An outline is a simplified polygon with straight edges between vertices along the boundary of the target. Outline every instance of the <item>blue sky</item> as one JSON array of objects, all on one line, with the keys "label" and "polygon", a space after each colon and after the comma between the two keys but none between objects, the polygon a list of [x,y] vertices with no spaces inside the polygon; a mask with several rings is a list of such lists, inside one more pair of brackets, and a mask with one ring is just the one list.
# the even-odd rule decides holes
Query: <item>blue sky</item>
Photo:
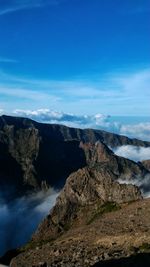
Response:
[{"label": "blue sky", "polygon": [[35,0],[0,0],[0,112],[11,113],[17,110],[54,110],[60,112],[93,116],[93,114],[100,114],[116,116],[150,116],[150,110],[149,106],[150,98],[150,25],[149,21],[150,11],[150,0]]}]

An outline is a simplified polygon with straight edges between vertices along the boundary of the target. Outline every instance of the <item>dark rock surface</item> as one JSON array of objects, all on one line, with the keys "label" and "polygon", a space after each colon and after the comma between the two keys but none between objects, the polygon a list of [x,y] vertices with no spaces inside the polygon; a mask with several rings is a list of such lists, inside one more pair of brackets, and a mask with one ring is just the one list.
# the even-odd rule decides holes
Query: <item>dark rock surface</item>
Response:
[{"label": "dark rock surface", "polygon": [[149,171],[150,171],[150,158],[149,160],[145,160],[141,162],[144,167]]},{"label": "dark rock surface", "polygon": [[139,254],[130,256],[130,257],[123,258],[111,260],[101,262],[97,263],[90,267],[141,267],[145,266],[146,267],[150,266],[150,253],[141,253]]},{"label": "dark rock surface", "polygon": [[[12,197],[21,195],[31,190],[37,190],[43,187],[54,186],[62,188],[67,177],[73,172],[86,165],[86,160],[84,152],[79,146],[80,141],[94,143],[99,140],[105,142],[108,146],[115,147],[121,145],[130,145],[143,146],[145,147],[150,146],[150,142],[146,142],[135,139],[130,139],[124,136],[120,136],[116,134],[105,132],[106,131],[88,129],[82,130],[59,125],[38,123],[29,119],[23,118],[4,116],[0,116],[0,186],[3,195],[2,197],[7,199]],[[9,187],[9,195],[8,197],[7,190],[8,185]],[[11,187],[12,194],[10,194],[10,189]]]}]

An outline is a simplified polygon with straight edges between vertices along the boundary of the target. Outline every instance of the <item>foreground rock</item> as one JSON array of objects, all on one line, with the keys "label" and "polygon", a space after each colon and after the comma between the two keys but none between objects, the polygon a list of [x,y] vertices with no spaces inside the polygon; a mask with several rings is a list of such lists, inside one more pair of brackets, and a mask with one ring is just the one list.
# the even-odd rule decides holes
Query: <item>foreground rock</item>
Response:
[{"label": "foreground rock", "polygon": [[150,240],[150,199],[142,200],[141,194],[140,190],[136,186],[118,183],[118,179],[123,178],[130,181],[138,175],[144,175],[148,172],[144,167],[129,160],[116,156],[102,141],[95,144],[87,143],[81,143],[79,147],[84,151],[87,164],[87,166],[73,173],[69,176],[63,189],[57,200],[56,204],[49,215],[48,215],[40,226],[30,242],[22,249],[21,254],[11,261],[11,267],[46,266],[60,266],[73,267],[77,266],[88,267],[105,260],[126,257],[149,248]]},{"label": "foreground rock", "polygon": [[[147,199],[121,205],[121,208],[115,211],[105,212],[97,217],[90,223],[80,223],[77,218],[72,227],[62,235],[54,241],[48,241],[44,243],[33,243],[31,247],[30,246],[26,247],[25,252],[13,259],[11,263],[11,267],[31,267],[40,266],[41,263],[46,264],[42,266],[59,267],[57,266],[68,267],[74,267],[81,266],[85,267],[94,266],[120,266],[141,266],[150,266],[147,264],[150,259],[149,254],[143,258],[141,253],[150,253],[150,199]],[[144,258],[141,265],[138,265],[140,261],[137,261],[135,255],[137,255],[137,259]],[[84,220],[89,219],[84,212]],[[127,265],[131,260],[132,265]],[[130,256],[134,255],[133,258]]]}]

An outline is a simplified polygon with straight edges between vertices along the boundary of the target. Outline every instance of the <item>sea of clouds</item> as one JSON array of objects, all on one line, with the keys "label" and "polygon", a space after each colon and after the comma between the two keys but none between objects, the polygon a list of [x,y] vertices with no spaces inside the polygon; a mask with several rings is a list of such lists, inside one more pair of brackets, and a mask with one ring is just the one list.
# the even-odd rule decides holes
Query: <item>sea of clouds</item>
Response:
[{"label": "sea of clouds", "polygon": [[0,197],[0,204],[1,202],[0,209],[0,256],[4,254],[8,250],[19,247],[24,244],[30,239],[32,234],[37,228],[39,224],[45,216],[49,213],[50,209],[54,206],[56,199],[59,193],[51,188],[50,190],[46,192],[42,191],[34,194],[16,199],[8,203]]}]

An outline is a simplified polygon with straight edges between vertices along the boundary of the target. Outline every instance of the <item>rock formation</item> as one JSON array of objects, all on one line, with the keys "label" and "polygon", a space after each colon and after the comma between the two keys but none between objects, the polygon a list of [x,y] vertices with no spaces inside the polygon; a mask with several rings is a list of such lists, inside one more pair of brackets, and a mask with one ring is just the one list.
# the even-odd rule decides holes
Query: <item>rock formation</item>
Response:
[{"label": "rock formation", "polygon": [[130,180],[134,178],[139,175],[144,176],[146,172],[144,168],[133,162],[127,159],[116,156],[105,144],[101,142],[97,142],[96,144],[86,143],[85,144],[81,143],[80,147],[84,150],[86,158],[87,166],[73,173],[69,176],[63,189],[59,197],[58,198],[55,206],[50,214],[39,228],[37,234],[35,234],[33,239],[44,240],[49,236],[51,238],[55,238],[66,229],[66,225],[70,225],[73,223],[74,219],[78,217],[78,210],[82,209],[82,213],[84,211],[84,207],[89,207],[89,211],[95,205],[99,207],[105,203],[118,203],[116,204],[124,203],[141,199],[141,195],[139,189],[133,185],[119,184],[116,180],[123,179]]},{"label": "rock formation", "polygon": [[150,160],[146,160],[141,162],[144,167],[149,171],[150,171]]},{"label": "rock formation", "polygon": [[[80,141],[94,143],[99,140],[111,147],[115,147],[121,145],[130,145],[143,146],[145,147],[150,146],[150,143],[134,139],[130,139],[124,136],[120,136],[116,134],[105,132],[106,131],[88,129],[82,130],[59,125],[38,123],[29,119],[6,116],[0,116],[0,123],[0,186],[3,190],[3,197],[8,199],[7,189],[9,185],[9,198],[24,194],[30,190],[38,190],[43,187],[54,186],[62,188],[66,179],[72,172],[76,171],[80,168],[86,166],[86,160],[84,151],[79,146]],[[11,187],[12,194],[10,194],[10,189]]]},{"label": "rock formation", "polygon": [[149,225],[150,217],[150,203],[149,199],[143,201],[141,193],[139,188],[130,184],[119,184],[120,179],[127,182],[134,180],[138,177],[143,177],[150,174],[148,162],[137,163],[114,154],[110,147],[122,145],[150,146],[150,143],[133,139],[102,131],[87,129],[88,130],[75,129],[58,125],[41,124],[28,119],[4,116],[0,116],[0,147],[1,151],[0,160],[0,185],[3,190],[5,196],[7,193],[7,187],[12,188],[12,197],[24,194],[31,190],[46,189],[50,186],[63,187],[54,207],[38,228],[30,242],[21,248],[9,253],[14,256],[11,262],[11,267],[56,267],[60,266],[65,267],[86,267],[95,266],[103,261],[123,257],[131,256],[132,254],[150,251],[150,229]]},{"label": "rock formation", "polygon": [[[120,209],[104,210],[106,211],[98,214],[89,224],[77,221],[70,229],[54,241],[47,241],[30,245],[22,250],[22,253],[12,260],[11,267],[39,267],[43,266],[48,267],[101,267],[118,267],[122,266],[129,267],[138,267],[149,266],[150,260],[150,199],[142,200],[120,205]],[[88,214],[84,213],[87,219]]]},{"label": "rock formation", "polygon": [[[118,184],[118,179],[122,178],[130,180],[137,175],[143,175],[147,172],[145,168],[135,162],[116,156],[103,142],[96,142],[96,144],[86,143],[80,142],[80,148],[84,151],[87,165],[72,174],[68,177],[65,185],[58,198],[55,206],[39,227],[36,233],[34,234],[30,243],[22,249],[22,253],[12,260],[11,267],[20,267],[37,266],[51,266],[56,267],[60,266],[67,267],[72,267],[79,266],[88,267],[105,260],[129,256],[137,252],[141,252],[146,241],[148,245],[150,241],[149,218],[150,220],[150,200],[142,200],[140,191],[135,185]],[[145,211],[147,215],[144,217]]]}]

